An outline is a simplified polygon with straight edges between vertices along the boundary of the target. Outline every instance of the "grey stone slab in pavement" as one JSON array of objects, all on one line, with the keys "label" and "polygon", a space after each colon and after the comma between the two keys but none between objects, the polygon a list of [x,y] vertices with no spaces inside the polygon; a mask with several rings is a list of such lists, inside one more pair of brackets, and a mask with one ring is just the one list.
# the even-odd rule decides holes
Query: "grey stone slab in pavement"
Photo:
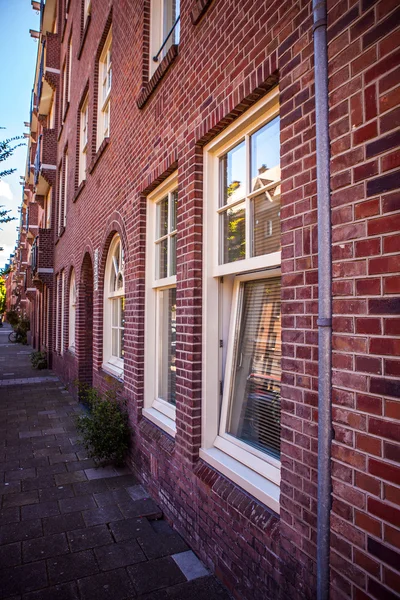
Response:
[{"label": "grey stone slab in pavement", "polygon": [[162,517],[162,511],[128,468],[118,469],[113,467],[95,468],[78,442],[73,417],[81,408],[52,371],[37,372],[31,367],[29,359],[30,348],[8,343],[9,327],[0,330],[0,463],[4,466],[0,472],[0,600],[153,600],[229,600],[230,596],[223,586],[211,575],[174,529]]}]

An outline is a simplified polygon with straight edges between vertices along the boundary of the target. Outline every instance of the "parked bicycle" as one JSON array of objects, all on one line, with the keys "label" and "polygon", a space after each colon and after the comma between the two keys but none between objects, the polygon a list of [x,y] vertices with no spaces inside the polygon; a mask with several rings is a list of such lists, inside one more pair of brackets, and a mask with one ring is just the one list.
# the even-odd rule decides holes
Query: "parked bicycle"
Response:
[{"label": "parked bicycle", "polygon": [[23,316],[18,319],[17,323],[12,324],[14,330],[9,333],[8,338],[10,342],[15,343],[27,344],[27,333],[30,328],[30,321],[25,317]]},{"label": "parked bicycle", "polygon": [[20,343],[25,344],[26,342],[27,337],[26,335],[26,331],[23,331],[17,327],[16,329],[11,332],[8,336],[9,341],[13,343]]}]

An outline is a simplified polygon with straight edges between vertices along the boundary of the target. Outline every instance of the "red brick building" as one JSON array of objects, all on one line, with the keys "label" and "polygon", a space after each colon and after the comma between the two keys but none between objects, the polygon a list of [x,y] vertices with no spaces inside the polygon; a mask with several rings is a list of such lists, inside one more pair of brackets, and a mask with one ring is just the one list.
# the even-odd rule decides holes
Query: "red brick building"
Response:
[{"label": "red brick building", "polygon": [[[41,7],[41,28],[31,114],[31,136],[24,197],[29,215],[22,252],[27,252],[26,299],[34,345],[47,350],[53,367],[71,388],[77,379],[102,389],[114,387],[127,399],[133,435],[130,463],[169,518],[203,560],[239,598],[316,598],[318,579],[321,599],[329,576],[330,598],[397,598],[400,593],[400,315],[400,123],[400,8],[394,0],[329,0],[327,4],[327,45],[315,51],[313,37],[324,40],[325,14],[313,13],[312,1],[158,0],[46,0]],[[324,114],[323,55],[327,47],[329,109]],[[324,213],[320,200],[324,186],[330,206]],[[325,507],[330,539],[321,529]],[[324,124],[330,145],[323,146]],[[321,64],[321,81],[314,75]]]}]

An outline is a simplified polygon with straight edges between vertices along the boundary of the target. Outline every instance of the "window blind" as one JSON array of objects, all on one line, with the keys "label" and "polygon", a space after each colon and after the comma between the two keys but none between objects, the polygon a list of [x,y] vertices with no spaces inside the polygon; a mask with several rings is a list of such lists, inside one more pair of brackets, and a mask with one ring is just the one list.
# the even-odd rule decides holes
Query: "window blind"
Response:
[{"label": "window blind", "polygon": [[281,371],[281,343],[280,278],[270,278],[241,283],[240,306],[237,320],[235,337],[232,380],[228,416],[227,432],[242,441],[266,453],[279,458],[280,452],[280,393]]}]

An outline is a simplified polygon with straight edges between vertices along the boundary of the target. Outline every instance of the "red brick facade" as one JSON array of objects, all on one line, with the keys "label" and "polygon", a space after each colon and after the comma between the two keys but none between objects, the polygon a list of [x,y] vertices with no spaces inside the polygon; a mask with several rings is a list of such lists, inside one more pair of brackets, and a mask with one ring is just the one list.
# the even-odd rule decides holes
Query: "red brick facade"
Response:
[{"label": "red brick facade", "polygon": [[[92,0],[92,11],[85,23],[82,0],[70,0],[67,18],[63,12],[64,1],[58,3],[57,34],[46,34],[56,102],[55,130],[37,126],[45,138],[43,163],[58,166],[45,178],[52,191],[51,233],[39,228],[39,259],[51,270],[41,282],[51,289],[49,348],[53,367],[70,386],[78,378],[103,389],[116,385],[127,402],[134,433],[130,464],[192,547],[238,598],[253,600],[268,598],[316,598],[318,341],[317,326],[318,274],[313,27],[311,0],[276,1],[181,0],[181,43],[172,47],[149,81],[150,1]],[[333,410],[331,544],[330,571],[332,598],[391,599],[400,595],[400,242],[400,77],[399,56],[400,24],[398,2],[391,0],[329,0],[328,5],[329,108],[333,282]],[[204,146],[279,84],[282,182],[281,230],[282,258],[282,376],[280,516],[276,514],[198,457],[202,442],[202,411],[203,319]],[[174,171],[178,171],[176,436],[175,440],[143,416],[145,319],[146,196]],[[123,384],[103,370],[103,291],[108,248],[115,233],[120,234],[125,258],[125,351]],[[112,76],[110,133],[97,149],[99,59],[110,27],[112,31]],[[83,185],[78,178],[80,110],[87,93],[89,100],[87,175]],[[77,281],[76,352],[68,352],[69,284],[72,267]],[[62,77],[55,72],[67,64],[70,39],[72,46],[69,103],[61,116]],[[43,290],[39,285],[31,317],[38,325],[35,340],[43,340],[37,308],[42,303]],[[64,271],[64,317],[60,296],[56,320],[55,277]],[[63,353],[60,332],[56,340],[55,324],[65,318]],[[58,222],[59,203],[66,206],[66,228]],[[61,172],[67,196],[58,197]],[[32,133],[32,148],[39,133]]]}]

